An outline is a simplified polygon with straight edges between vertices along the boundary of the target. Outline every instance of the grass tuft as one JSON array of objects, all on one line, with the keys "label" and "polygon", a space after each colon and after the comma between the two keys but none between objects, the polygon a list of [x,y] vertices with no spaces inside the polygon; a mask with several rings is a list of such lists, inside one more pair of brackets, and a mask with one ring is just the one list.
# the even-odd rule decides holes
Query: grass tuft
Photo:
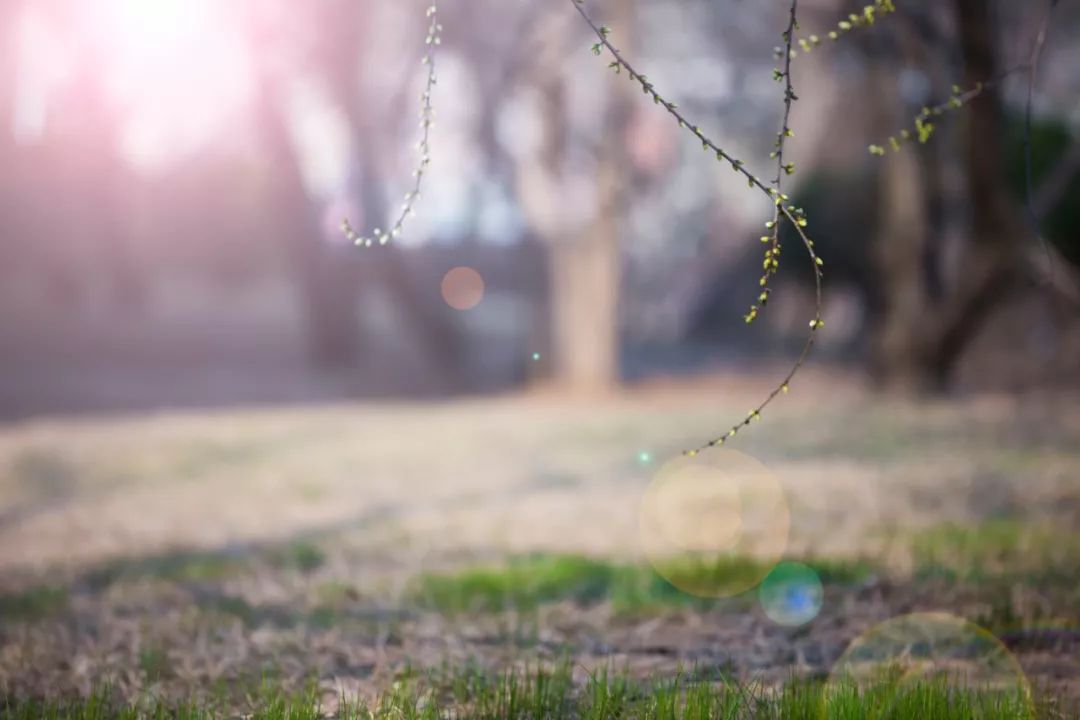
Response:
[{"label": "grass tuft", "polygon": [[326,554],[321,548],[311,542],[303,541],[296,541],[272,553],[269,558],[272,565],[279,569],[286,569],[295,570],[305,574],[313,572],[322,566],[326,560]]},{"label": "grass tuft", "polygon": [[[614,562],[574,555],[540,555],[513,558],[500,567],[476,568],[441,574],[425,574],[413,580],[410,591],[413,600],[423,607],[451,613],[529,610],[547,603],[571,601],[585,606],[609,600],[617,612],[630,613],[681,606],[708,607],[713,601],[696,598],[683,592],[646,565]],[[752,587],[769,572],[772,566],[750,558],[723,558],[710,562],[695,560],[672,564],[664,572],[684,587],[737,588]],[[839,561],[808,561],[826,583],[847,583],[861,581],[870,572],[864,564]]]},{"label": "grass tuft", "polygon": [[1080,577],[1080,536],[1062,529],[1005,519],[1000,519],[969,525],[945,524],[917,534],[913,541],[913,554],[920,576],[937,576],[960,581],[975,582],[998,580],[1022,580],[1048,584],[1072,583]]},{"label": "grass tuft", "polygon": [[66,611],[69,605],[69,594],[66,589],[48,586],[39,586],[17,593],[0,596],[0,621],[32,621],[52,617]]},{"label": "grass tuft", "polygon": [[[574,682],[571,665],[564,663],[551,668],[489,674],[470,666],[400,679],[372,705],[342,702],[335,716],[339,720],[439,720],[446,718],[485,720],[541,720],[545,719],[608,720],[615,718],[650,720],[862,720],[910,720],[928,718],[939,720],[1016,720],[1049,717],[1045,709],[1037,708],[1024,692],[959,687],[940,680],[905,682],[882,681],[867,686],[794,679],[775,689],[754,683],[695,681],[693,674],[642,682],[621,674],[599,669],[582,682]],[[95,693],[85,700],[52,702],[0,702],[0,709],[9,720],[121,720],[151,719],[204,720],[223,716],[218,709],[187,704],[168,706],[154,702],[134,705],[113,702],[109,693]],[[261,720],[315,720],[326,717],[314,687],[291,697],[268,686],[251,698],[241,716]]]}]

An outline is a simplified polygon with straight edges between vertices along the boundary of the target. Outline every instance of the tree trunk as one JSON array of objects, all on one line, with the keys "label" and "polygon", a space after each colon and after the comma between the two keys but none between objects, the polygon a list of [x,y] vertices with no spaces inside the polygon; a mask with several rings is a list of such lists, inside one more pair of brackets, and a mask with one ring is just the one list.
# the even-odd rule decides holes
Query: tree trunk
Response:
[{"label": "tree trunk", "polygon": [[[348,245],[334,249],[341,251],[337,261],[340,271],[346,274],[351,296],[365,302],[372,290],[384,292],[402,326],[401,335],[411,334],[427,363],[423,373],[439,391],[464,391],[470,389],[466,338],[454,315],[440,303],[434,303],[415,285],[405,253],[397,242],[361,251]],[[320,50],[319,63],[334,102],[348,119],[358,156],[356,169],[357,181],[352,195],[359,207],[364,232],[376,227],[389,228],[390,219],[384,189],[388,184],[383,159],[389,138],[398,140],[387,126],[388,119],[371,109],[375,104],[365,91],[368,83],[356,49],[364,45],[366,32],[372,31],[365,17],[368,12],[363,4],[351,2],[329,8],[322,21],[336,29]],[[379,351],[366,335],[359,340],[353,351],[365,366],[377,361]],[[400,109],[399,116],[408,108],[414,87],[407,82],[396,97],[381,100],[386,104]],[[409,177],[389,179],[398,192],[405,192]],[[406,123],[400,139],[408,143],[413,141],[411,123]]]},{"label": "tree trunk", "polygon": [[[619,242],[621,199],[625,176],[624,139],[632,110],[633,86],[624,75],[612,76],[609,86],[603,133],[599,148],[596,177],[596,206],[591,220],[576,225],[542,220],[540,229],[550,246],[553,361],[556,383],[578,392],[601,392],[612,389],[619,382],[619,303],[621,264]],[[540,77],[545,135],[542,157],[544,185],[557,184],[562,173],[567,131],[564,80],[552,72]],[[614,40],[631,53],[630,43],[636,22],[635,3],[630,0],[615,0],[607,5]],[[550,195],[567,193],[566,185],[545,191]],[[559,210],[551,201],[542,212],[549,215]],[[531,184],[523,182],[526,192]]]},{"label": "tree trunk", "polygon": [[[997,305],[1017,286],[1024,231],[1017,210],[1008,193],[1002,150],[1004,137],[1001,101],[996,88],[989,88],[961,110],[962,140],[960,151],[964,190],[972,213],[959,266],[943,277],[928,278],[928,266],[941,269],[944,244],[929,223],[928,187],[940,192],[939,164],[924,157],[920,164],[919,149],[910,147],[888,157],[883,168],[881,201],[882,227],[877,250],[886,313],[875,343],[874,365],[886,385],[922,390],[941,390],[948,384],[962,355]],[[989,81],[996,76],[995,48],[996,30],[989,0],[955,0],[962,56],[965,64],[965,88]]]},{"label": "tree trunk", "polygon": [[[962,151],[967,190],[972,213],[968,250],[953,297],[940,312],[941,322],[935,342],[928,354],[929,367],[938,377],[947,378],[970,342],[990,314],[1017,286],[1020,276],[1019,268],[1025,234],[1017,209],[1009,194],[1002,148],[1004,141],[1004,121],[1000,96],[996,87],[991,87],[964,108],[964,142]],[[995,54],[997,30],[989,0],[956,0],[957,17],[965,66],[965,86],[971,87],[994,78],[998,71]]]},{"label": "tree trunk", "polygon": [[927,310],[926,284],[924,278],[924,248],[929,232],[926,209],[920,188],[921,176],[919,160],[914,151],[895,153],[883,166],[879,179],[880,228],[875,257],[880,273],[881,285],[878,291],[884,300],[880,323],[872,343],[874,374],[888,386],[909,390],[916,389],[925,382],[925,369],[921,360],[921,325]]},{"label": "tree trunk", "polygon": [[[353,268],[353,283],[365,290],[376,288],[385,292],[403,325],[402,334],[411,332],[428,363],[424,371],[426,377],[435,380],[440,391],[462,392],[470,388],[466,339],[453,314],[440,303],[435,305],[416,286],[401,248],[397,243],[392,242],[387,245],[365,250],[345,247],[350,256],[342,264]],[[378,189],[384,182],[376,162],[378,130],[366,127],[353,112],[348,112],[354,129],[354,136],[360,149],[360,186],[359,198],[366,229],[389,226],[384,199]],[[362,347],[363,358],[370,359],[374,354],[370,348]],[[346,97],[342,97],[343,106],[348,107]]]},{"label": "tree trunk", "polygon": [[324,238],[322,225],[308,197],[295,147],[290,134],[283,100],[279,99],[272,84],[268,81],[262,89],[259,119],[266,136],[265,142],[275,167],[274,206],[282,222],[278,234],[295,277],[304,313],[309,346],[309,356],[315,364],[326,367],[339,367],[353,364],[357,351],[359,322],[356,306],[356,288],[348,266],[335,253],[343,248],[332,247]]}]

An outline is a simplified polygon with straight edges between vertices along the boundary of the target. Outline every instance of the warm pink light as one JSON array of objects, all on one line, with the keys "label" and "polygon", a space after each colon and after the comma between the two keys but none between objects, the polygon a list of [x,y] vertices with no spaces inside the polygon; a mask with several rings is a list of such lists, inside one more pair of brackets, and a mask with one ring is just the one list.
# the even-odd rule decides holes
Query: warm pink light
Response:
[{"label": "warm pink light", "polygon": [[474,269],[467,267],[455,267],[445,275],[441,285],[442,294],[445,301],[448,305],[457,310],[469,310],[477,306],[482,301],[485,291],[485,284],[481,275]]},{"label": "warm pink light", "polygon": [[124,148],[139,163],[153,164],[185,152],[205,141],[249,101],[253,85],[252,59],[238,18],[228,10],[236,5],[222,0],[99,0],[79,4],[85,7],[79,19],[100,59],[103,84],[126,126]]}]

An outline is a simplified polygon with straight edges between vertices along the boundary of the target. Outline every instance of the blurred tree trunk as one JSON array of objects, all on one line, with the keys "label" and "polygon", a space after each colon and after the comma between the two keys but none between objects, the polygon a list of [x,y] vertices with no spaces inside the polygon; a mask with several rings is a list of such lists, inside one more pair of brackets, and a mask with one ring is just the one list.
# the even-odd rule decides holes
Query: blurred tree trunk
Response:
[{"label": "blurred tree trunk", "polygon": [[269,157],[275,170],[272,205],[280,221],[277,225],[277,235],[284,248],[284,254],[294,275],[300,295],[307,332],[311,361],[325,367],[347,366],[353,362],[357,348],[358,322],[354,284],[345,265],[335,255],[336,248],[326,241],[318,214],[307,193],[297,152],[289,128],[285,99],[278,96],[277,82],[264,80],[260,89],[259,119]]},{"label": "blurred tree trunk", "polygon": [[63,27],[72,35],[73,72],[63,85],[53,89],[42,134],[21,150],[33,158],[34,171],[42,183],[35,194],[62,198],[46,211],[38,210],[32,220],[40,232],[51,236],[42,255],[46,265],[52,299],[67,310],[74,310],[99,290],[115,311],[140,311],[150,293],[139,266],[131,236],[129,194],[133,171],[120,152],[118,128],[103,79],[95,70],[101,66],[101,49],[93,43],[78,41],[77,28]]},{"label": "blurred tree trunk", "polygon": [[[315,8],[338,7],[343,3],[300,5],[257,4],[266,14],[255,14],[249,28],[253,42],[275,51],[258,64],[256,120],[266,154],[274,170],[269,190],[274,216],[275,238],[296,284],[311,363],[326,368],[348,367],[354,364],[359,346],[359,324],[355,279],[340,255],[353,249],[332,244],[327,236],[320,209],[310,196],[304,180],[299,149],[294,141],[289,116],[289,88],[297,78],[303,76],[311,49],[306,41],[313,36],[306,23],[315,21],[310,11]],[[324,23],[326,42],[331,45],[340,38],[345,26],[335,23]]]},{"label": "blurred tree trunk", "polygon": [[[932,192],[940,192],[939,162],[916,147],[889,156],[882,174],[881,199],[882,226],[877,252],[884,287],[885,317],[875,341],[875,368],[886,385],[927,390],[941,390],[949,381],[961,356],[994,309],[1017,287],[1025,230],[1007,188],[1003,156],[1004,126],[1001,100],[997,88],[990,88],[960,111],[962,126],[961,161],[964,191],[972,213],[959,264],[942,278],[940,289],[928,274],[928,266],[943,267],[944,242],[929,244],[932,231],[928,218]],[[995,51],[997,32],[989,0],[954,0],[967,88],[996,77],[997,71]]]},{"label": "blurred tree trunk", "polygon": [[14,0],[0,1],[0,117],[4,123],[3,130],[0,134],[0,150],[7,152],[13,144],[13,135],[11,131],[11,123],[14,108],[16,84],[19,17],[21,10],[21,3]]},{"label": "blurred tree trunk", "polygon": [[[880,228],[875,257],[880,273],[881,285],[878,292],[884,299],[884,308],[872,345],[872,361],[874,374],[894,387],[920,384],[924,370],[921,366],[920,335],[927,304],[922,258],[930,230],[921,188],[923,173],[915,149],[890,156],[881,169],[879,198]],[[875,75],[886,71],[880,68],[875,68]],[[895,117],[898,113],[889,112],[885,117]],[[900,103],[884,101],[894,107]]]},{"label": "blurred tree trunk", "polygon": [[0,167],[5,168],[0,174],[0,277],[10,273],[14,255],[13,248],[17,232],[17,222],[13,215],[17,173],[14,135],[11,129],[15,104],[17,63],[16,50],[18,46],[16,34],[21,3],[12,0],[8,2],[0,2],[0,120],[4,123],[0,136]]},{"label": "blurred tree trunk", "polygon": [[[441,388],[460,392],[468,389],[467,349],[463,333],[444,304],[430,301],[431,295],[420,292],[409,271],[407,260],[399,244],[392,242],[371,250],[361,250],[351,247],[346,248],[351,255],[347,262],[353,269],[354,284],[377,287],[386,293],[395,312],[403,322],[404,330],[412,333],[428,362],[424,372]],[[385,198],[379,190],[385,184],[379,170],[378,147],[383,137],[378,129],[366,127],[353,110],[349,114],[354,132],[355,141],[360,151],[359,198],[366,229],[374,227],[390,228]],[[372,354],[362,348],[365,358]]]},{"label": "blurred tree trunk", "polygon": [[[930,367],[939,379],[946,379],[967,346],[992,311],[1019,285],[1022,254],[1026,231],[1007,187],[1004,154],[1005,125],[1000,93],[995,85],[969,104],[965,110],[962,154],[968,197],[972,210],[969,244],[953,300],[943,309],[941,327],[929,357]],[[990,0],[955,0],[965,68],[964,87],[971,87],[994,78],[999,70],[996,60],[997,29]]]},{"label": "blurred tree trunk", "polygon": [[[387,185],[383,160],[395,132],[400,133],[401,142],[412,144],[415,122],[401,122],[402,116],[413,117],[410,100],[415,100],[413,78],[407,76],[396,96],[373,102],[369,91],[371,67],[361,61],[359,50],[367,44],[366,34],[377,31],[368,20],[370,9],[364,3],[348,2],[323,7],[319,26],[331,29],[319,34],[323,42],[314,56],[317,70],[328,82],[328,88],[335,103],[348,119],[356,154],[356,180],[353,197],[359,207],[363,230],[391,227],[389,208],[397,206],[382,191]],[[404,332],[410,332],[430,362],[426,368],[427,376],[434,379],[439,388],[460,391],[467,389],[466,344],[459,326],[443,304],[431,301],[430,294],[420,292],[413,281],[405,255],[397,242],[369,250],[359,250],[346,244],[335,249],[341,252],[337,264],[353,298],[373,289],[385,293],[404,326]],[[374,362],[374,347],[360,339],[354,352],[366,363]],[[390,183],[403,195],[411,178],[406,174]]]},{"label": "blurred tree trunk", "polygon": [[118,126],[106,99],[107,93],[104,83],[91,69],[99,66],[98,56],[92,54],[83,66],[67,100],[71,113],[79,120],[72,130],[76,147],[60,170],[72,185],[70,201],[75,206],[75,227],[70,231],[82,236],[96,266],[87,271],[107,280],[106,295],[115,312],[138,313],[144,309],[150,294],[133,239],[129,206],[135,172],[121,154]]},{"label": "blurred tree trunk", "polygon": [[[525,178],[521,184],[526,194],[545,195],[547,201],[533,211],[534,225],[547,242],[551,253],[551,302],[554,379],[559,384],[576,391],[606,391],[619,382],[619,302],[621,263],[619,241],[622,189],[626,182],[624,141],[631,114],[634,86],[622,75],[610,77],[595,176],[595,200],[590,219],[578,222],[566,218],[561,205],[570,191],[564,178],[569,132],[565,80],[559,73],[545,69],[538,80],[545,136],[538,171],[543,177]],[[631,0],[611,0],[607,14],[615,42],[628,52],[636,23],[635,3]],[[527,197],[526,205],[535,203]]]},{"label": "blurred tree trunk", "polygon": [[619,185],[622,181],[615,140],[604,140],[598,164],[596,182],[596,217],[582,230],[570,237],[551,238],[551,293],[553,328],[554,358],[558,381],[574,389],[606,391],[618,383],[618,306],[620,263],[618,239],[619,225],[618,210]]}]

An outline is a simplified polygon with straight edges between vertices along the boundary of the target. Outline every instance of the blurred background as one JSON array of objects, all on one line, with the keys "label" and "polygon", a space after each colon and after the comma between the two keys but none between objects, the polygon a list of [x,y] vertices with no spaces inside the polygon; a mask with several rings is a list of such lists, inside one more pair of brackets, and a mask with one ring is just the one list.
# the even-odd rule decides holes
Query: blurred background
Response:
[{"label": "blurred background", "polygon": [[[541,552],[644,568],[637,576],[676,609],[631,626],[587,602],[537,623],[542,637],[582,659],[623,656],[649,670],[702,663],[788,678],[794,663],[824,674],[857,633],[910,608],[952,610],[1002,635],[1049,626],[1080,638],[1080,402],[1080,3],[1059,2],[1048,28],[1027,135],[1028,64],[1049,1],[896,0],[898,11],[797,57],[787,193],[804,209],[825,269],[824,327],[816,351],[785,397],[733,445],[774,470],[792,519],[786,557],[868,564],[834,591],[811,631],[783,629],[743,603],[697,608],[658,584],[639,550],[638,515],[644,491],[672,456],[725,430],[775,388],[802,346],[813,311],[813,275],[796,238],[787,237],[768,308],[749,328],[742,318],[760,291],[763,228],[774,208],[589,48],[595,41],[568,0],[444,0],[431,169],[405,233],[386,247],[353,248],[339,229],[343,216],[365,231],[391,227],[417,167],[427,3],[398,0],[0,0],[0,701],[115,683],[133,698],[157,682],[182,693],[277,666],[296,680],[310,673],[378,687],[400,667],[474,655],[500,668],[506,628],[497,614],[463,625],[412,613],[427,606],[416,578]],[[641,71],[712,138],[768,181],[783,105],[772,71],[790,5],[784,0],[589,0],[587,6]],[[964,107],[935,118],[931,141],[872,156],[926,107],[1013,70]],[[1033,679],[1079,687],[1075,640],[1048,659],[1042,645],[1023,659]],[[824,36],[866,1],[800,0],[801,34]],[[1030,203],[1026,203],[1025,137],[1031,137]],[[493,607],[513,607],[495,586]]]},{"label": "blurred background", "polygon": [[[421,203],[399,243],[365,252],[349,246],[337,227],[346,214],[360,228],[384,227],[411,185],[421,85],[425,5],[352,0],[217,2],[210,0],[5,0],[0,7],[0,415],[9,418],[78,411],[468,394],[546,384],[592,393],[655,375],[697,373],[789,357],[798,348],[809,314],[810,270],[791,243],[769,311],[748,331],[740,318],[757,291],[760,224],[770,216],[769,203],[681,134],[672,120],[590,54],[588,29],[565,3],[471,1],[444,6],[433,164]],[[818,358],[862,369],[876,382],[904,387],[1013,388],[1075,380],[1080,363],[1076,317],[1080,214],[1077,8],[1064,5],[1051,26],[1034,104],[1032,196],[1046,242],[1041,244],[1024,212],[1023,119],[1027,74],[1019,71],[966,108],[943,117],[932,143],[876,159],[866,149],[910,124],[920,108],[1026,61],[1042,18],[1041,7],[955,1],[905,3],[899,13],[799,59],[791,195],[806,208],[826,265],[825,341]],[[709,134],[765,178],[773,176],[767,156],[779,122],[781,88],[770,77],[786,10],[780,2],[621,0],[593,8],[643,70]],[[851,7],[841,0],[806,0],[802,27],[823,34]],[[453,309],[451,268],[475,269],[483,299],[469,310]]]}]

